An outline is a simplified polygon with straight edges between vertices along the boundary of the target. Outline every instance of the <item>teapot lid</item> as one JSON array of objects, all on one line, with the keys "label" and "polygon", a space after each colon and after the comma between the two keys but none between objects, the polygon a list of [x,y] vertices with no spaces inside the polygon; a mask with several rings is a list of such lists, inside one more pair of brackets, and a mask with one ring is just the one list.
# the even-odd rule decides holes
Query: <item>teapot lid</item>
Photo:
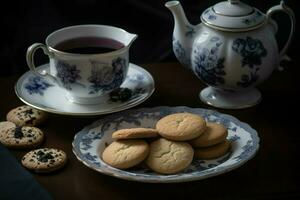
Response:
[{"label": "teapot lid", "polygon": [[227,0],[229,1],[224,1],[217,4],[207,9],[202,13],[201,17],[201,21],[208,26],[216,29],[233,32],[238,32],[252,30],[257,28],[264,24],[266,20],[266,16],[259,10],[241,2],[238,0]]}]

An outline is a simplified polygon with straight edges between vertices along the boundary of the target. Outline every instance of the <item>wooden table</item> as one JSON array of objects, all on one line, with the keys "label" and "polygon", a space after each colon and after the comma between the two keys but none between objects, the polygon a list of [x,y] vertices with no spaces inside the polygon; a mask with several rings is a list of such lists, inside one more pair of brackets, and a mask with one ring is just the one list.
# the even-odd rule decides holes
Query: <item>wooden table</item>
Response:
[{"label": "wooden table", "polygon": [[[300,94],[300,81],[297,76],[296,63],[288,63],[288,69],[280,73],[275,71],[270,79],[259,87],[263,95],[263,101],[257,106],[252,108],[240,110],[225,110],[217,109],[221,112],[233,115],[239,119],[251,125],[258,133],[261,140],[259,152],[254,158],[241,167],[228,173],[204,180],[186,183],[174,184],[151,184],[125,181],[101,174],[88,168],[78,161],[72,152],[72,147],[71,143],[75,134],[85,126],[105,116],[87,117],[73,117],[56,115],[52,114],[44,125],[40,127],[48,137],[42,147],[52,147],[62,149],[67,152],[69,159],[67,166],[61,171],[47,175],[33,174],[39,183],[56,199],[154,199],[163,197],[167,199],[192,197],[197,199],[291,199],[300,198],[300,167],[299,163],[300,155],[299,107],[300,99],[296,94]],[[156,90],[152,97],[137,107],[151,107],[164,105],[169,106],[184,106],[216,109],[203,104],[198,97],[198,93],[204,86],[192,73],[175,63],[162,63],[160,64],[148,64],[142,65],[153,75],[156,85]],[[17,98],[13,91],[14,84],[18,77],[0,78],[1,95],[0,114],[1,121],[5,120],[6,113],[14,107],[23,104]],[[26,151],[10,150],[19,160]]]}]

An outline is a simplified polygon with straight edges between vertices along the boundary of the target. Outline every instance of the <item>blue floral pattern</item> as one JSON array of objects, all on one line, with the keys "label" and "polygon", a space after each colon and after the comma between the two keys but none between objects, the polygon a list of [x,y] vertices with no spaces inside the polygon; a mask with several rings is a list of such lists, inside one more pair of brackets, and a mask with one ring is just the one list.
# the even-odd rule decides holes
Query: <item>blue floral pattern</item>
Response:
[{"label": "blue floral pattern", "polygon": [[241,39],[239,38],[234,41],[232,47],[233,51],[240,54],[243,58],[242,62],[242,66],[246,66],[246,65],[251,68],[262,64],[262,58],[267,56],[267,51],[264,46],[262,42],[258,39],[254,39],[250,37],[246,37],[246,39]]},{"label": "blue floral pattern", "polygon": [[194,30],[194,27],[190,26],[187,25],[186,27],[187,31],[185,32],[185,36],[189,38],[193,38],[195,33],[197,32]]},{"label": "blue floral pattern", "polygon": [[116,88],[121,85],[124,79],[124,73],[126,65],[126,59],[119,57],[112,61],[112,67],[107,64],[100,63],[96,61],[91,61],[92,66],[91,75],[88,79],[88,80],[91,84],[89,93],[92,94],[98,93],[100,91],[108,91],[113,89]]},{"label": "blue floral pattern", "polygon": [[173,50],[175,55],[181,64],[184,65],[184,66],[189,68],[190,66],[191,60],[190,62],[189,56],[186,51],[183,47],[179,41],[173,38]]},{"label": "blue floral pattern", "polygon": [[[210,110],[196,108],[180,107],[157,107],[155,108],[146,108],[122,112],[99,120],[77,133],[73,142],[73,151],[79,160],[91,168],[106,174],[129,180],[148,182],[176,182],[197,180],[213,176],[230,171],[241,165],[254,156],[259,147],[259,139],[256,132],[248,125],[237,120],[236,118]],[[142,169],[138,168],[125,170],[120,170],[112,167],[103,162],[99,154],[111,141],[111,135],[114,131],[122,128],[143,127],[154,127],[157,121],[164,116],[173,113],[179,113],[182,112],[189,112],[203,116],[207,121],[220,122],[225,122],[227,127],[230,127],[228,134],[228,138],[232,144],[231,151],[225,155],[217,159],[211,160],[206,160],[194,159],[191,165],[181,173],[172,175],[160,175],[148,169]],[[90,140],[91,137],[95,139]]]},{"label": "blue floral pattern", "polygon": [[77,81],[81,79],[80,72],[81,71],[77,69],[76,65],[71,65],[66,62],[59,60],[55,65],[57,72],[56,76],[59,78],[64,87],[68,90],[72,90],[71,84],[73,84],[77,82]]},{"label": "blue floral pattern", "polygon": [[243,151],[241,154],[233,158],[234,159],[239,160],[243,160],[249,156],[249,153],[250,155],[253,151],[253,147],[254,147],[252,143],[254,142],[252,140],[248,140],[246,144],[247,145],[245,145],[242,147]]},{"label": "blue floral pattern", "polygon": [[217,16],[215,15],[209,15],[208,19],[212,20],[216,20],[217,18]]},{"label": "blue floral pattern", "polygon": [[259,12],[261,11],[256,11],[255,15],[252,16],[248,18],[243,19],[242,22],[243,23],[247,25],[251,25],[256,23],[258,19],[259,18],[263,15]]},{"label": "blue floral pattern", "polygon": [[230,136],[228,139],[229,141],[234,142],[240,139],[242,139],[237,135],[232,135],[234,136]]},{"label": "blue floral pattern", "polygon": [[193,60],[195,67],[195,72],[198,77],[206,83],[213,86],[219,85],[225,83],[225,80],[223,76],[227,75],[226,74],[224,70],[224,64],[225,58],[219,58],[218,55],[219,48],[222,44],[222,43],[218,37],[212,37],[209,41],[215,44],[209,49],[198,45],[194,51],[194,56]]},{"label": "blue floral pattern", "polygon": [[101,163],[96,161],[98,157],[99,156],[93,155],[92,156],[89,152],[83,155],[83,157],[87,160],[88,160],[94,164],[96,166],[102,166],[99,164]]},{"label": "blue floral pattern", "polygon": [[264,46],[262,42],[258,39],[254,39],[250,37],[246,37],[246,39],[241,39],[239,38],[234,41],[232,47],[233,51],[234,51],[242,56],[242,67],[247,66],[250,68],[251,72],[248,74],[242,74],[241,79],[242,80],[237,82],[237,85],[246,88],[252,86],[259,78],[258,72],[260,68],[259,67],[262,63],[262,58],[267,56],[267,51]]},{"label": "blue floral pattern", "polygon": [[28,78],[28,82],[24,84],[24,87],[30,95],[35,94],[44,95],[44,91],[48,88],[53,86],[54,85],[49,83],[39,76],[32,76]]},{"label": "blue floral pattern", "polygon": [[245,88],[252,86],[259,78],[259,75],[257,73],[259,69],[260,68],[255,68],[257,69],[251,70],[253,71],[249,73],[251,74],[242,74],[241,79],[241,81],[239,81],[238,80],[237,85],[242,87]]},{"label": "blue floral pattern", "polygon": [[117,88],[109,93],[111,103],[112,102],[124,102],[129,101],[133,99],[137,98],[141,95],[146,93],[146,90],[143,88],[135,88],[134,90],[127,88]]},{"label": "blue floral pattern", "polygon": [[207,15],[209,20],[213,20],[212,21],[217,19],[217,16],[214,14],[213,13],[215,12],[211,11],[210,7],[209,9],[208,9],[204,11],[204,15]]}]

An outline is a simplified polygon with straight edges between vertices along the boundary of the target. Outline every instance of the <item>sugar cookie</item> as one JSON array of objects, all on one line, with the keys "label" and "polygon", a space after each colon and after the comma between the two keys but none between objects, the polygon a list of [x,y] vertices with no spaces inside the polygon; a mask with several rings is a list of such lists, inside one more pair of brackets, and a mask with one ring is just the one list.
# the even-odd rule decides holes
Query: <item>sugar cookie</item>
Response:
[{"label": "sugar cookie", "polygon": [[145,141],[136,139],[135,140],[131,139],[133,140],[118,140],[113,142],[108,146],[105,149],[102,154],[102,157],[103,161],[112,166],[116,168],[122,169],[126,169],[134,166],[142,162],[147,156],[149,152],[149,146]]},{"label": "sugar cookie", "polygon": [[227,140],[226,140],[223,142],[213,146],[200,148],[194,149],[195,153],[195,155],[194,157],[198,159],[214,159],[220,157],[224,155],[229,151],[230,147],[230,142]]},{"label": "sugar cookie", "polygon": [[150,152],[146,162],[150,169],[151,169],[156,172],[164,174],[172,174],[177,173],[183,170],[188,167],[191,163],[193,159],[194,151],[190,144],[186,142],[177,142],[168,140],[164,138],[161,138],[151,143],[150,148]]},{"label": "sugar cookie", "polygon": [[200,136],[204,131],[206,127],[206,123],[204,119],[200,116],[195,114],[187,113],[179,113],[175,114],[172,114],[164,117],[157,122],[156,127],[160,135],[168,139],[178,141],[184,141],[193,139]]},{"label": "sugar cookie", "polygon": [[133,139],[144,138],[148,138],[157,137],[158,136],[158,132],[156,129],[146,128],[130,128],[128,129],[121,129],[117,131],[116,131],[112,134],[112,138],[115,139]]},{"label": "sugar cookie", "polygon": [[227,128],[223,125],[221,124],[208,122],[207,124],[207,128],[206,129],[202,135],[194,139],[190,142],[194,148],[204,147],[208,147],[222,142],[225,140],[228,134]]}]

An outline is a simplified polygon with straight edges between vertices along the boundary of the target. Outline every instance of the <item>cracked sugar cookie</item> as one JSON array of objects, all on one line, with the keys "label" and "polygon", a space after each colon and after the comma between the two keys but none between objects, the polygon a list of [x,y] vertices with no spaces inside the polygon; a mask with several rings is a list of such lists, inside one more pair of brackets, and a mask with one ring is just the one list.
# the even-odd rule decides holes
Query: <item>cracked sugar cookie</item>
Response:
[{"label": "cracked sugar cookie", "polygon": [[150,144],[150,152],[146,162],[150,169],[151,169],[156,172],[164,174],[172,174],[177,173],[187,168],[191,163],[193,159],[194,153],[194,151],[190,144],[186,142],[180,142],[170,141],[166,139],[162,138],[160,138]]},{"label": "cracked sugar cookie", "polygon": [[36,126],[42,123],[46,118],[46,113],[42,111],[36,109],[26,105],[23,105],[11,110],[6,116],[8,122],[9,121],[14,123],[18,126]]},{"label": "cracked sugar cookie", "polygon": [[58,169],[62,168],[66,163],[67,159],[66,153],[64,151],[50,148],[41,148],[43,149],[38,149],[28,152],[22,159],[22,165],[28,169],[33,170],[36,172],[51,172]]},{"label": "cracked sugar cookie", "polygon": [[120,140],[112,142],[107,148],[103,151],[102,156],[103,161],[112,166],[119,169],[126,169],[135,166],[143,161],[147,156],[149,152],[149,146],[145,141],[136,139],[137,140]]},{"label": "cracked sugar cookie", "polygon": [[156,127],[156,128],[161,136],[171,140],[180,141],[184,141],[193,139],[200,136],[204,131],[206,128],[206,122],[201,116],[189,113],[175,113],[177,114],[172,114],[164,117],[157,122]]},{"label": "cracked sugar cookie", "polygon": [[5,146],[11,148],[32,148],[36,147],[42,143],[44,139],[44,135],[42,131],[39,129],[35,127],[31,127],[23,126],[24,127],[16,126],[14,123],[10,122],[0,122],[0,142]]}]

